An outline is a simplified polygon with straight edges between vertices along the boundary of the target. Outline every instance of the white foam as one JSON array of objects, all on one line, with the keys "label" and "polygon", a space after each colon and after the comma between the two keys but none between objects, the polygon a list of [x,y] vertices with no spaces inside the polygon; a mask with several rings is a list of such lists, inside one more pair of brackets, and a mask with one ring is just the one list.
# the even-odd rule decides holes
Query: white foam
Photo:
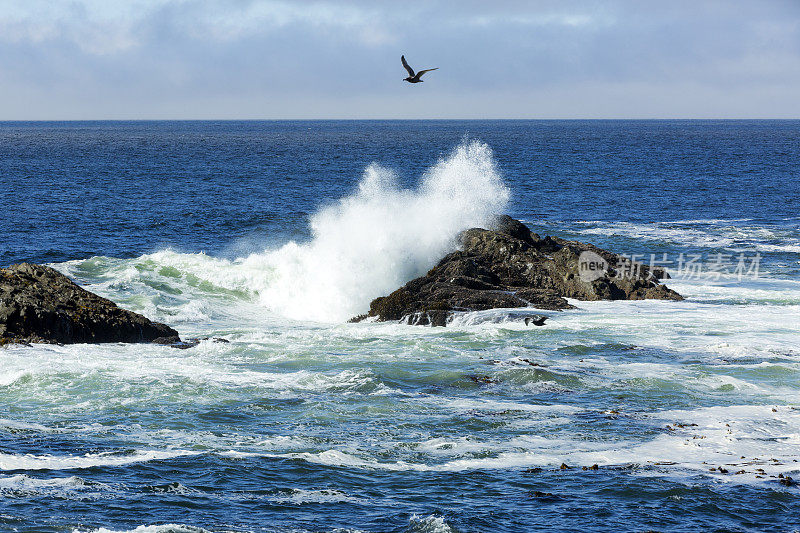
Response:
[{"label": "white foam", "polygon": [[171,451],[151,450],[153,451],[138,451],[128,454],[119,454],[108,452],[78,456],[66,455],[62,456],[52,455],[12,454],[0,453],[0,470],[51,470],[80,469],[104,466],[116,466],[134,463],[168,459],[177,457],[197,454],[197,452],[179,450]]},{"label": "white foam", "polygon": [[[158,345],[74,345],[56,346],[46,345],[29,348],[25,358],[16,357],[0,350],[0,367],[14,375],[24,372],[30,380],[24,388],[14,393],[30,396],[42,393],[50,401],[59,401],[62,410],[77,409],[83,407],[75,404],[77,398],[51,386],[53,380],[71,379],[94,388],[100,384],[112,393],[108,397],[91,398],[97,402],[120,401],[133,404],[142,401],[142,397],[130,396],[131,389],[154,379],[162,383],[183,383],[206,384],[219,388],[257,387],[261,389],[286,394],[333,391],[344,393],[377,391],[381,384],[369,370],[346,369],[336,372],[323,372],[304,370],[289,372],[273,372],[250,370],[228,356],[235,347],[230,343],[216,343],[208,341],[186,351]],[[141,394],[161,394],[161,389],[147,387]],[[314,345],[312,338],[305,341]],[[256,353],[254,359],[260,359]]]},{"label": "white foam", "polygon": [[[751,251],[800,253],[800,241],[795,230],[790,228],[768,227],[752,224],[741,224],[751,219],[723,220],[693,220],[642,224],[619,221],[581,221],[571,223],[586,227],[573,230],[578,234],[589,235],[615,235],[643,240],[669,242],[689,246],[704,248],[723,248],[739,251]],[[764,241],[780,241],[774,243]]]},{"label": "white foam", "polygon": [[450,527],[446,522],[443,517],[436,515],[430,515],[426,517],[420,517],[415,514],[409,519],[409,531],[419,533],[453,533],[455,530]]},{"label": "white foam", "polygon": [[477,226],[485,226],[505,208],[509,195],[495,166],[491,151],[485,144],[474,142],[461,146],[426,172],[416,190],[401,189],[395,173],[374,164],[367,169],[356,193],[317,212],[310,220],[314,239],[306,245],[289,244],[274,253],[254,255],[242,261],[243,265],[272,264],[275,270],[274,279],[258,288],[263,304],[287,317],[325,321],[341,321],[364,311],[373,298],[389,292],[432,267],[443,255],[456,248],[455,238],[460,231]]},{"label": "white foam", "polygon": [[32,478],[24,474],[19,474],[11,476],[5,477],[0,477],[0,491],[4,490],[23,491],[35,491],[40,489],[86,487],[86,482],[81,478],[74,476],[63,478],[58,478],[42,479]]},{"label": "white foam", "polygon": [[486,398],[449,398],[437,396],[426,396],[417,400],[457,411],[515,411],[527,413],[539,413],[546,415],[576,414],[585,410],[581,408],[563,404],[536,404]]},{"label": "white foam", "polygon": [[587,423],[563,418],[558,431],[548,431],[540,427],[535,432],[484,439],[472,436],[430,438],[411,445],[395,442],[393,451],[410,450],[417,459],[422,453],[428,460],[412,462],[400,459],[393,461],[377,461],[373,452],[357,451],[355,443],[346,450],[332,449],[316,452],[268,454],[262,456],[299,459],[313,463],[366,470],[413,471],[466,471],[471,470],[521,468],[533,466],[556,468],[564,462],[573,467],[596,465],[604,466],[639,465],[668,475],[724,475],[710,471],[712,467],[723,466],[732,472],[743,470],[742,474],[724,480],[745,483],[760,483],[783,474],[797,476],[800,464],[796,462],[796,447],[800,439],[800,410],[784,406],[741,405],[651,412],[617,413],[613,416],[631,417],[641,427],[642,437],[631,434],[607,440],[601,433],[594,439],[568,431],[567,426]]},{"label": "white foam", "polygon": [[332,489],[311,490],[301,489],[292,489],[289,491],[285,491],[277,495],[270,498],[271,501],[278,503],[303,504],[356,503],[364,503],[361,499],[350,496],[341,491]]},{"label": "white foam", "polygon": [[534,333],[539,326],[526,325],[525,319],[539,315],[543,313],[550,315],[552,311],[539,310],[535,308],[519,308],[507,309],[499,308],[478,311],[466,312],[458,312],[453,315],[448,323],[448,327],[463,327],[470,328],[481,325],[500,325],[507,328],[520,330],[527,329]]},{"label": "white foam", "polygon": [[[589,302],[569,300],[580,309],[563,312],[547,323],[551,333],[571,336],[589,334],[596,338],[604,338],[608,341],[658,348],[671,352],[682,352],[696,356],[705,354],[739,358],[758,359],[778,357],[796,360],[797,332],[800,328],[800,305],[767,305],[756,302],[745,305],[700,303],[690,300],[679,302],[653,300],[631,301],[607,301]],[[689,285],[675,285],[681,293]]]},{"label": "white foam", "polygon": [[[162,525],[142,525],[130,530],[112,530],[105,528],[92,529],[90,533],[210,533],[210,531],[198,527],[180,524],[166,524]],[[73,533],[84,533],[86,530],[73,529]]]},{"label": "white foam", "polygon": [[0,428],[10,429],[15,432],[18,431],[45,432],[58,432],[62,430],[49,427],[39,424],[7,419],[0,419]]},{"label": "white foam", "polygon": [[0,372],[0,387],[6,387],[11,385],[22,379],[30,376],[29,372],[22,370],[15,370],[11,371],[5,370]]}]

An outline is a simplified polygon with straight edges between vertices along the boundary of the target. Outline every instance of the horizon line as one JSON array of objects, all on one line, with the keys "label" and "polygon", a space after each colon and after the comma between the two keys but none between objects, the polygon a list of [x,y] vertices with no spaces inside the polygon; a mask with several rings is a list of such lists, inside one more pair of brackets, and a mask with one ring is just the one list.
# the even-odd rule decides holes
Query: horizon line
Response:
[{"label": "horizon line", "polygon": [[485,121],[542,121],[674,121],[799,121],[800,117],[783,118],[769,117],[729,117],[725,118],[715,117],[636,117],[578,118],[574,117],[566,118],[494,118],[487,118],[116,118],[24,119],[0,119],[0,123],[61,122],[367,122],[392,121],[401,122],[424,121],[470,121],[474,122]]}]

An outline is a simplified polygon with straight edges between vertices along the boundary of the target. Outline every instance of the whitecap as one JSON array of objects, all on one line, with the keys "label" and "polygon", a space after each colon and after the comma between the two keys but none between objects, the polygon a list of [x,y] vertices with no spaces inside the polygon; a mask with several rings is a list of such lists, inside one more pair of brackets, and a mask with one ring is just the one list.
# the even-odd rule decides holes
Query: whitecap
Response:
[{"label": "whitecap", "polygon": [[304,504],[321,504],[344,503],[366,503],[360,499],[350,496],[341,491],[333,489],[321,489],[317,490],[297,489],[291,489],[287,491],[282,491],[275,495],[270,497],[270,501],[278,503],[301,505]]},{"label": "whitecap", "polygon": [[[102,527],[90,531],[93,533],[211,533],[210,531],[199,527],[181,524],[164,524],[162,525],[142,525],[130,530],[113,530]],[[86,530],[73,529],[73,533],[87,533]]]},{"label": "whitecap", "polygon": [[52,470],[81,469],[105,466],[116,466],[134,463],[162,460],[191,455],[197,455],[197,452],[181,450],[159,451],[160,450],[138,451],[123,454],[112,452],[108,452],[92,454],[86,454],[81,456],[67,455],[53,455],[9,454],[0,452],[0,470]]},{"label": "whitecap", "polygon": [[436,515],[431,515],[424,517],[420,517],[414,513],[409,521],[409,533],[454,533],[455,530],[451,527],[447,523],[443,517]]}]

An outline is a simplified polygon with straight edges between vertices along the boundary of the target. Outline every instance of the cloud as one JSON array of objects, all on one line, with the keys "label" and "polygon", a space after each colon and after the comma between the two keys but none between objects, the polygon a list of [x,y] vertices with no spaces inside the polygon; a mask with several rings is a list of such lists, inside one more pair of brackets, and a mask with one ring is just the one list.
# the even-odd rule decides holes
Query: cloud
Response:
[{"label": "cloud", "polygon": [[[89,54],[107,55],[147,46],[147,36],[163,39],[165,44],[182,39],[231,43],[271,33],[282,28],[297,27],[305,30],[363,32],[366,43],[374,42],[382,13],[362,6],[325,2],[187,0],[141,0],[129,2],[110,2],[103,0],[75,0],[61,3],[39,0],[24,1],[13,0],[0,8],[0,41],[37,44],[61,41],[70,43]],[[160,34],[154,34],[151,30],[165,30]],[[382,43],[386,40],[381,36],[377,41]]]},{"label": "cloud", "polygon": [[[0,6],[0,118],[393,118],[570,117],[582,116],[689,117],[800,116],[800,103],[790,90],[800,84],[800,2],[774,0],[756,3],[732,1],[649,3],[630,1],[454,2],[410,0],[402,3],[354,1],[188,0],[134,0],[130,2],[6,0]],[[404,74],[397,60],[402,52],[416,68],[441,67],[423,84],[412,86],[400,82]]]}]

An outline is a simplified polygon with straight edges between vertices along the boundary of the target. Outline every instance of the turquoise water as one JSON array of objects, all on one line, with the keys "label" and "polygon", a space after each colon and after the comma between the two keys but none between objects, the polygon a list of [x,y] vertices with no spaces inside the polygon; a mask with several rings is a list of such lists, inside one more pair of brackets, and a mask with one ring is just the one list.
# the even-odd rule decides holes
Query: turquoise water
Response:
[{"label": "turquoise water", "polygon": [[[178,329],[183,337],[209,337],[190,351],[147,345],[18,346],[0,350],[0,530],[17,531],[574,531],[793,531],[800,508],[800,489],[777,476],[800,478],[800,218],[796,218],[800,125],[795,122],[538,122],[332,123],[183,123],[1,124],[4,222],[3,261],[46,261],[94,292]],[[686,301],[576,302],[577,310],[552,313],[545,327],[531,328],[507,319],[502,310],[460,315],[446,329],[345,321],[375,298],[420,273],[453,247],[458,230],[485,223],[496,211],[520,217],[537,232],[590,241],[621,253],[663,256],[675,261],[668,285],[687,297]],[[679,255],[700,255],[707,267],[718,253],[728,256],[728,273],[692,276],[677,267]],[[758,276],[733,273],[740,253],[750,266],[758,255]]]}]

